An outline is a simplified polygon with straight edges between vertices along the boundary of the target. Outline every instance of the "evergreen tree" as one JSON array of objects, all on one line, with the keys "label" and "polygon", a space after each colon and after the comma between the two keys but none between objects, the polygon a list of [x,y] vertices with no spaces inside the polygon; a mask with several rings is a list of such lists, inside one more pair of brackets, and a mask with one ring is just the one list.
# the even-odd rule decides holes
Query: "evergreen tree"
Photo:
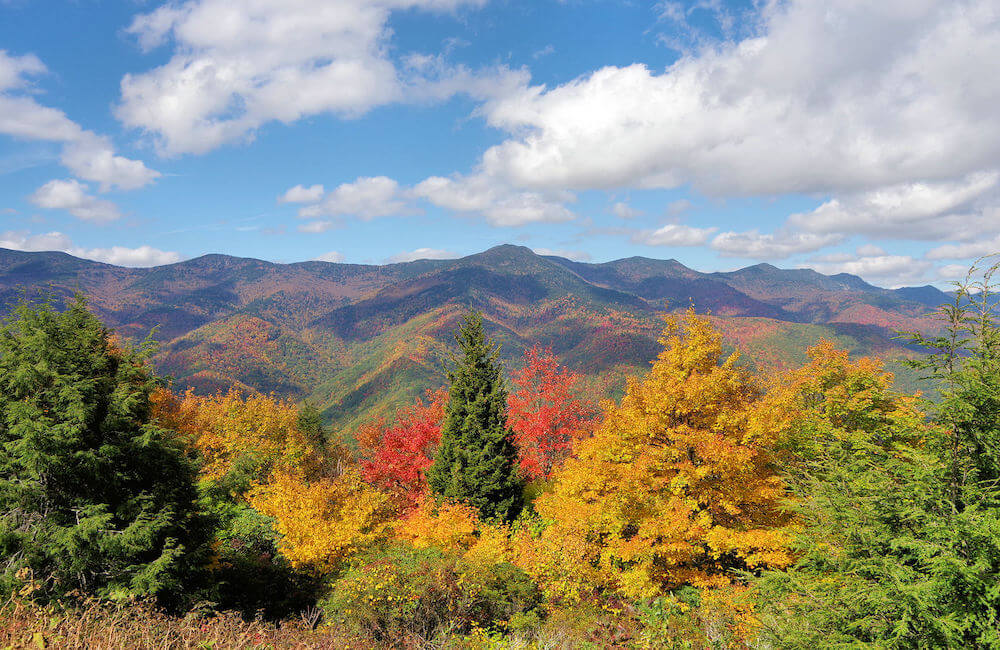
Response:
[{"label": "evergreen tree", "polygon": [[465,502],[478,509],[482,518],[512,521],[522,509],[522,486],[517,474],[517,451],[506,423],[507,394],[498,357],[500,347],[485,337],[481,313],[469,311],[455,337],[462,351],[448,377],[451,383],[440,445],[432,465],[426,472],[430,489],[445,500]]},{"label": "evergreen tree", "polygon": [[166,604],[174,604],[207,560],[208,523],[196,507],[195,470],[176,434],[152,424],[150,395],[157,385],[145,362],[145,351],[134,351],[114,342],[109,331],[87,310],[83,298],[78,298],[61,314],[48,305],[17,307],[13,318],[0,331],[0,593],[18,592],[48,599],[73,592],[103,596],[156,595]]},{"label": "evergreen tree", "polygon": [[946,325],[941,336],[908,335],[930,353],[916,362],[937,384],[942,398],[937,404],[926,402],[934,421],[928,422],[910,399],[891,392],[891,376],[874,367],[851,367],[844,356],[839,362],[814,365],[817,372],[800,386],[801,416],[788,443],[793,459],[786,469],[799,530],[794,546],[798,561],[784,572],[765,572],[755,580],[760,600],[756,612],[766,638],[776,647],[933,647],[1000,648],[1000,462],[1000,332],[994,319],[997,304],[991,278],[998,267],[992,267],[980,282],[960,284],[954,303],[940,308]]}]

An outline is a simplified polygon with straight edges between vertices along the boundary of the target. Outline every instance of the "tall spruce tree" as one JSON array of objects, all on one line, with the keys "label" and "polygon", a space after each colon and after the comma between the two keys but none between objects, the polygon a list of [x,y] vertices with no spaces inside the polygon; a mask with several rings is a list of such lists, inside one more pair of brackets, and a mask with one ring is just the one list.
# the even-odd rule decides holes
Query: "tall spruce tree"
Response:
[{"label": "tall spruce tree", "polygon": [[428,482],[432,491],[444,500],[460,501],[477,508],[483,518],[512,521],[523,507],[522,486],[517,473],[517,451],[506,423],[507,393],[498,356],[500,347],[485,337],[481,312],[469,311],[455,337],[462,350],[448,376],[451,383],[440,445],[432,465],[427,471]]},{"label": "tall spruce tree", "polygon": [[208,523],[197,507],[196,471],[175,434],[152,424],[150,396],[157,383],[145,364],[144,354],[115,343],[108,332],[79,298],[60,314],[48,304],[17,307],[14,318],[0,330],[0,593],[18,592],[42,598],[57,597],[73,592],[103,596],[157,596],[166,605],[180,605],[191,579],[208,560]]}]

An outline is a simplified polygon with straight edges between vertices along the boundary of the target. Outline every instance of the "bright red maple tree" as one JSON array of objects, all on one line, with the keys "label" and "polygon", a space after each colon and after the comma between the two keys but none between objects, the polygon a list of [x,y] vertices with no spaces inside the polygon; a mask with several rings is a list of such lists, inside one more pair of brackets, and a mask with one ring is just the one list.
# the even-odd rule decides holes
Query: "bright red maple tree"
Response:
[{"label": "bright red maple tree", "polygon": [[445,405],[448,397],[447,390],[427,391],[426,400],[417,399],[416,403],[399,411],[394,422],[390,425],[380,420],[365,426],[356,436],[366,459],[361,462],[363,478],[368,482],[397,496],[405,509],[419,504],[428,489],[424,471],[433,463],[433,453],[440,440]]},{"label": "bright red maple tree", "polygon": [[508,426],[512,429],[518,450],[521,469],[530,479],[548,478],[554,468],[559,466],[571,452],[573,443],[593,431],[599,411],[594,405],[581,398],[580,376],[559,364],[551,349],[535,346],[525,352],[525,368],[513,374],[512,381],[515,389],[508,397]]}]

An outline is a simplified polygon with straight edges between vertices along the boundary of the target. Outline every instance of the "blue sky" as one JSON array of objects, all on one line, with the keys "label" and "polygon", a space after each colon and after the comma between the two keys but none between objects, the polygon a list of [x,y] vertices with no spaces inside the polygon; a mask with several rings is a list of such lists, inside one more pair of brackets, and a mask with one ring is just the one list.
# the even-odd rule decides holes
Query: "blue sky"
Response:
[{"label": "blue sky", "polygon": [[766,260],[779,266],[854,273],[883,286],[944,283],[960,275],[974,258],[1000,250],[1000,10],[995,0],[776,1],[428,0],[192,0],[168,3],[142,2],[0,0],[0,247],[62,251],[115,264],[154,265],[215,252],[281,261],[316,259],[368,263],[473,253],[503,242],[583,260],[602,261],[634,255],[675,259],[700,270],[730,269]]}]

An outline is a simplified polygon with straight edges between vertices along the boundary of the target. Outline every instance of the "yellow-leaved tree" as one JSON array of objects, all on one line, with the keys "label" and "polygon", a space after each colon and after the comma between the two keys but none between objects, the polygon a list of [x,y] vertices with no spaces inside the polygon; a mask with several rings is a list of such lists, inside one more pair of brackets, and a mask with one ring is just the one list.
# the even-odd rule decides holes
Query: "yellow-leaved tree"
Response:
[{"label": "yellow-leaved tree", "polygon": [[277,471],[268,482],[257,484],[250,494],[250,503],[258,511],[273,518],[280,538],[277,549],[297,568],[307,568],[324,574],[336,571],[341,562],[370,545],[388,538],[396,509],[389,495],[374,488],[363,481],[357,468],[352,467],[335,477],[321,477],[308,480],[301,472]]},{"label": "yellow-leaved tree", "polygon": [[348,449],[324,441],[319,427],[303,417],[303,410],[290,402],[263,395],[244,395],[236,391],[204,397],[188,392],[180,401],[164,393],[155,401],[158,418],[188,433],[202,461],[202,485],[216,503],[220,516],[232,519],[239,516],[239,508],[248,506],[273,520],[268,525],[278,534],[277,549],[295,568],[304,568],[323,573],[334,571],[342,561],[368,545],[389,537],[389,523],[397,514],[389,496],[363,481],[358,468],[350,464]]},{"label": "yellow-leaved tree", "polygon": [[578,443],[575,453],[555,475],[554,490],[537,499],[536,510],[549,524],[532,544],[522,539],[519,563],[544,586],[553,600],[575,600],[596,588],[611,589],[629,598],[650,597],[684,585],[704,588],[731,584],[734,570],[788,564],[786,518],[780,506],[785,489],[776,472],[772,448],[788,421],[768,403],[754,378],[738,366],[736,353],[724,359],[720,335],[706,318],[689,310],[681,319],[670,317],[660,341],[665,347],[644,379],[630,381],[621,403],[607,405],[604,419],[595,436]]},{"label": "yellow-leaved tree", "polygon": [[[293,403],[262,395],[243,395],[236,391],[205,397],[196,396],[190,390],[180,402],[180,415],[195,432],[195,446],[203,459],[202,474],[206,480],[215,481],[241,476],[240,484],[246,481],[267,481],[271,473],[277,471],[296,471],[312,474],[319,472],[325,456],[322,442],[314,439],[299,424],[299,410]],[[246,489],[248,485],[238,485],[236,489]]]}]

